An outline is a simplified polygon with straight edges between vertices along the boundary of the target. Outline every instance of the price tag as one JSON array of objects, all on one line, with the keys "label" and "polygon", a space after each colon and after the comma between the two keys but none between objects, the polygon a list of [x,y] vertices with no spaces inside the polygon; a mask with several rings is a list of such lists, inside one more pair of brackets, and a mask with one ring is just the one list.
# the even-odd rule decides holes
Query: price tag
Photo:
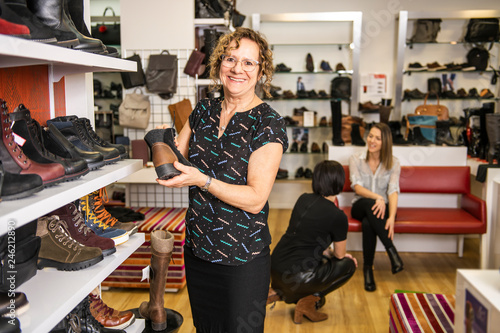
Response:
[{"label": "price tag", "polygon": [[145,280],[147,280],[148,283],[149,281],[150,271],[150,267],[149,265],[143,269],[142,272],[142,277],[141,282]]}]

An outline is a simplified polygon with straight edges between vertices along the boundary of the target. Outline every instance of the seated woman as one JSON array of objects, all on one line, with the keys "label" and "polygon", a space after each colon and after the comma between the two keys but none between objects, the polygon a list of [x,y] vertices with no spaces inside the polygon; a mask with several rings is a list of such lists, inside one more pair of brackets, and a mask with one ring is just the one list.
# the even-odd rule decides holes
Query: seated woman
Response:
[{"label": "seated woman", "polygon": [[348,221],[346,216],[335,204],[336,195],[342,190],[345,179],[345,174],[342,165],[335,161],[322,161],[315,166],[313,174],[312,187],[314,193],[305,193],[301,195],[294,206],[288,228],[274,249],[271,258],[271,284],[267,304],[281,300],[287,303],[296,303],[294,322],[300,324],[304,315],[313,322],[326,320],[329,316],[316,310],[325,304],[325,296],[329,293],[345,284],[353,275],[357,266],[357,260],[346,252],[346,241],[348,229]]}]

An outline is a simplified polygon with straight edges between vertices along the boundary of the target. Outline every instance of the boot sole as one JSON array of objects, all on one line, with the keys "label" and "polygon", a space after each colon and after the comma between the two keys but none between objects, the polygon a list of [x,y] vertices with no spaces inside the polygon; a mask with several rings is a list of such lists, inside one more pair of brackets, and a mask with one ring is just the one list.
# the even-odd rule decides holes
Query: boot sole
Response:
[{"label": "boot sole", "polygon": [[75,180],[89,173],[90,171],[90,169],[89,168],[85,169],[85,170],[78,173],[74,173],[72,174],[66,175],[64,181],[70,181]]},{"label": "boot sole", "polygon": [[156,173],[159,179],[163,180],[167,180],[172,178],[181,174],[181,172],[174,167],[172,163],[168,163],[159,166],[155,168]]},{"label": "boot sole", "polygon": [[88,163],[88,167],[91,171],[98,169],[105,165],[105,161],[104,160],[102,161],[97,162],[93,163],[89,163],[91,164]]},{"label": "boot sole", "polygon": [[105,257],[112,254],[116,252],[116,247],[114,247],[109,249],[103,250],[102,251],[103,257]]},{"label": "boot sole", "polygon": [[55,268],[58,270],[67,271],[74,271],[83,269],[94,265],[103,260],[103,255],[84,261],[75,263],[64,263],[55,261],[49,259],[39,258],[37,266],[38,269],[42,269],[46,267],[50,267]]},{"label": "boot sole", "polygon": [[27,197],[32,195],[33,194],[43,190],[44,189],[44,185],[42,185],[32,189],[18,193],[9,195],[3,195],[2,194],[1,199],[6,201],[19,199]]}]

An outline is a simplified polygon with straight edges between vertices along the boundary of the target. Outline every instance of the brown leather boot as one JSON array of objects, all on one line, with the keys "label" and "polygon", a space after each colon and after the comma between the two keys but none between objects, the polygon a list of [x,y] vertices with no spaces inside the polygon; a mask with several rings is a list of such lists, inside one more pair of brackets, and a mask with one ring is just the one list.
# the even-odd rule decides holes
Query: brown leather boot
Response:
[{"label": "brown leather boot", "polygon": [[316,303],[320,300],[319,296],[310,295],[306,297],[302,298],[298,301],[295,309],[294,318],[294,324],[301,324],[303,316],[306,316],[310,321],[315,322],[323,321],[328,319],[328,315],[323,313],[318,312],[316,308]]},{"label": "brown leather boot", "polygon": [[268,293],[268,295],[266,305],[268,305],[272,303],[274,303],[278,301],[282,301],[282,299],[280,295],[278,295],[278,294],[274,289],[270,287]]},{"label": "brown leather boot", "polygon": [[166,283],[167,272],[173,249],[174,237],[170,232],[163,230],[156,230],[151,233],[151,250],[152,254],[150,268],[150,298],[149,302],[143,302],[139,308],[139,312],[143,318],[151,320],[151,326],[154,331],[161,331],[166,329],[167,325],[167,316],[164,307],[164,294]]}]

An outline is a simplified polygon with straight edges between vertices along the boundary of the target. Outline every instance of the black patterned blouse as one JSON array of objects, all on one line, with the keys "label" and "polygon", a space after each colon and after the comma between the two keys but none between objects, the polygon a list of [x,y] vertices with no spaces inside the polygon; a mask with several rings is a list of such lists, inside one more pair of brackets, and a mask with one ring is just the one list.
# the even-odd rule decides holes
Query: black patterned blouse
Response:
[{"label": "black patterned blouse", "polygon": [[[218,128],[221,111],[221,99],[204,99],[199,102],[189,117],[189,121],[192,131],[189,147],[189,160],[205,174],[227,183],[241,185],[247,184],[248,162],[252,153],[269,142],[276,142],[282,144],[284,153],[288,146],[288,141],[284,119],[265,102],[248,111],[235,113],[222,136],[218,139]],[[253,259],[263,248],[272,242],[267,222],[269,209],[268,202],[259,214],[252,214],[230,205],[207,192],[203,192],[196,186],[190,186],[189,191],[189,206],[186,216],[186,245],[191,247],[196,257],[215,263],[227,265],[241,265]]]}]

